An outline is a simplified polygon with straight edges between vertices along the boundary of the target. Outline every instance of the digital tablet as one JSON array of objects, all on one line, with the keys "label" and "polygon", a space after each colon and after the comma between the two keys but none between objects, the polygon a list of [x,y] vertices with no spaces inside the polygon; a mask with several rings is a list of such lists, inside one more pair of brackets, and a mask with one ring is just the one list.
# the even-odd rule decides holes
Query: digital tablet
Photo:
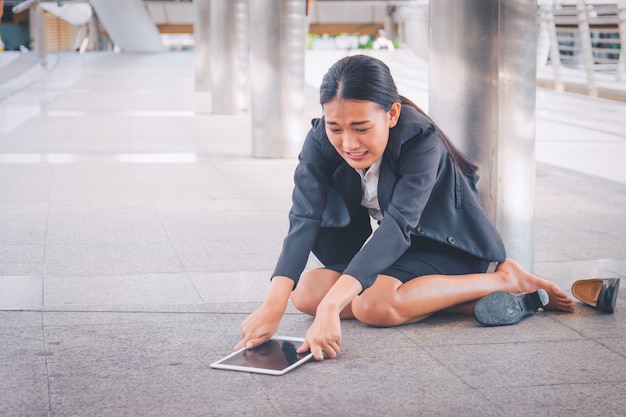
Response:
[{"label": "digital tablet", "polygon": [[304,353],[297,353],[297,348],[304,342],[303,338],[283,336],[275,336],[260,346],[251,349],[243,348],[211,364],[211,368],[250,372],[260,373],[274,375],[282,375],[299,366],[312,358],[312,353],[308,352]]}]

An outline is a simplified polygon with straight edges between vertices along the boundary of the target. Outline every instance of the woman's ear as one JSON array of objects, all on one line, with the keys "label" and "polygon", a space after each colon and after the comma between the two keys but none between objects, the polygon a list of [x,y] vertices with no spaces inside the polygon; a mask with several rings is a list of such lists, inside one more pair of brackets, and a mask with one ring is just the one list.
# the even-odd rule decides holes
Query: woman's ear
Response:
[{"label": "woman's ear", "polygon": [[395,127],[400,116],[401,108],[401,104],[397,102],[398,103],[393,103],[391,108],[388,113],[389,115],[389,128],[391,128]]}]

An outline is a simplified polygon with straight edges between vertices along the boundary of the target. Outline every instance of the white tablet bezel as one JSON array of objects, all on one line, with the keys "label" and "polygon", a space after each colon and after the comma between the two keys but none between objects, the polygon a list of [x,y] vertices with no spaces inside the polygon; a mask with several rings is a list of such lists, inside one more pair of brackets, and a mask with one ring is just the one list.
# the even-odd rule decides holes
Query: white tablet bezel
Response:
[{"label": "white tablet bezel", "polygon": [[[296,362],[281,370],[235,365],[223,363],[225,361],[239,354],[248,348],[244,347],[226,356],[211,364],[210,363],[210,368],[259,373],[271,375],[283,375],[306,362],[312,358],[312,353],[309,353],[296,361]],[[286,336],[275,336],[270,339],[286,341],[303,343],[305,338]]]}]

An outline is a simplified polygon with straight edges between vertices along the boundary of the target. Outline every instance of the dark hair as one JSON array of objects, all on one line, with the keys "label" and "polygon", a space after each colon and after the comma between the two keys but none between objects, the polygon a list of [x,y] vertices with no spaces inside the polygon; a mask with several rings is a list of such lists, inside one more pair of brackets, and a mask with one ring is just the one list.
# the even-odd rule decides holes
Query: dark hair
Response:
[{"label": "dark hair", "polygon": [[427,118],[433,125],[442,141],[449,152],[454,162],[464,174],[468,175],[478,169],[477,165],[464,155],[455,147],[447,136],[426,113],[410,100],[400,95],[387,65],[379,59],[365,55],[355,55],[341,58],[330,68],[324,76],[320,88],[320,102],[322,106],[336,98],[368,101],[376,103],[385,111],[389,111],[394,103],[399,103],[412,107]]}]

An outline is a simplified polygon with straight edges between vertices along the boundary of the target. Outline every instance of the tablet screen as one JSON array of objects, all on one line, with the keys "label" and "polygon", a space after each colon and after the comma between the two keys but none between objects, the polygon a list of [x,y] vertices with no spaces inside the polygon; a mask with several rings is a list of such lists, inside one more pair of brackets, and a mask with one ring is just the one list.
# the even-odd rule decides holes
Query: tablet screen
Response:
[{"label": "tablet screen", "polygon": [[248,349],[245,348],[233,353],[218,361],[210,365],[213,368],[255,372],[277,375],[281,375],[309,360],[313,355],[309,352],[300,354],[296,350],[305,339],[281,336],[276,336],[256,348]]}]

